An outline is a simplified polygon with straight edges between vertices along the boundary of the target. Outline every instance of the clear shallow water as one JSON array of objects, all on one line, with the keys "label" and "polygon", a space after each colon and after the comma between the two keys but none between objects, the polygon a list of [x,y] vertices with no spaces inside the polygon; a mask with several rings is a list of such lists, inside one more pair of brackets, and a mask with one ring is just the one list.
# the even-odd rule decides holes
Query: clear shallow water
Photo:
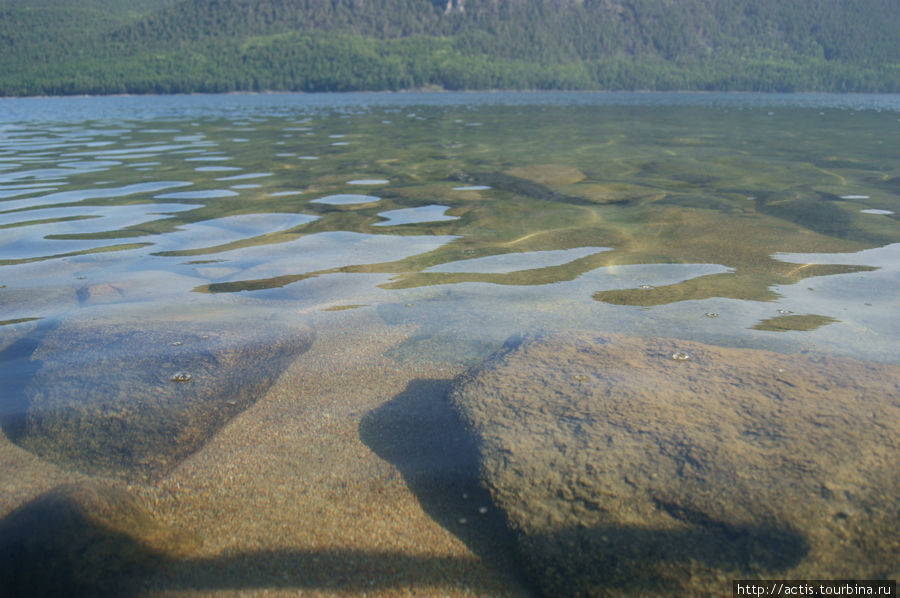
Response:
[{"label": "clear shallow water", "polygon": [[283,326],[340,318],[347,310],[371,310],[387,325],[412,326],[415,332],[389,352],[397,360],[475,363],[518,332],[574,328],[793,352],[809,350],[899,364],[900,312],[900,162],[895,142],[900,132],[900,98],[893,96],[694,94],[485,94],[230,95],[226,96],[0,99],[0,347],[8,358],[0,371],[5,386],[23,388],[33,371],[17,348],[56,329],[164,326],[202,316],[208,324],[242,322],[249,345],[274,321]]},{"label": "clear shallow water", "polygon": [[378,215],[383,218],[388,218],[385,222],[376,223],[376,226],[392,226],[404,224],[414,224],[428,222],[435,222],[459,219],[457,217],[444,214],[449,208],[448,206],[434,205],[429,205],[413,208],[407,208],[379,213]]},{"label": "clear shallow water", "polygon": [[[307,289],[313,278],[358,274],[355,296],[393,321],[395,306],[428,337],[453,339],[453,344],[492,345],[519,329],[573,327],[690,338],[724,344],[793,350],[805,347],[879,361],[897,361],[897,265],[888,256],[900,241],[897,215],[900,184],[894,140],[900,126],[900,100],[892,96],[705,94],[366,94],[8,99],[0,108],[0,323],[75,318],[90,306],[113,318],[120,308],[178,309],[179,302],[241,305],[286,302],[308,313],[341,304],[345,298]],[[830,323],[812,330],[761,332],[754,326],[781,311],[827,317]],[[96,285],[139,284],[146,276],[155,279],[151,291],[118,293],[113,303],[80,304],[72,298]],[[28,331],[7,323],[1,333],[12,339]],[[720,315],[713,323],[701,317],[709,311]]]},{"label": "clear shallow water", "polygon": [[[11,340],[27,333],[34,322],[83,317],[93,308],[105,314],[177,311],[181,303],[224,305],[245,317],[246,305],[289,305],[308,314],[343,304],[352,279],[354,302],[379,311],[387,321],[415,323],[422,333],[410,342],[408,354],[428,358],[414,343],[449,345],[439,358],[470,362],[521,329],[573,327],[694,339],[721,344],[788,350],[811,349],[896,363],[898,267],[890,257],[897,247],[900,176],[894,140],[900,126],[900,99],[890,96],[707,94],[454,94],[366,94],[8,99],[0,106],[0,334]],[[816,316],[829,324],[802,330],[759,331],[758,324],[783,312]],[[346,280],[333,295],[313,280],[337,275]],[[115,285],[115,297],[77,301],[103,285]]]}]

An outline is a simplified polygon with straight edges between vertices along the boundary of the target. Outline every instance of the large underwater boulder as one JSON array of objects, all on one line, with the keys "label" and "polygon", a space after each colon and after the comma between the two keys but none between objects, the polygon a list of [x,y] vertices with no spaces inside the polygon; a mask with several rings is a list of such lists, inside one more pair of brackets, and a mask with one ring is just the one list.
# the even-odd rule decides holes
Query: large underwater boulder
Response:
[{"label": "large underwater boulder", "polygon": [[879,579],[896,573],[900,550],[900,367],[811,354],[787,355],[764,351],[715,347],[681,340],[649,340],[573,332],[516,337],[486,362],[456,380],[449,397],[480,442],[481,476],[497,506],[506,512],[525,569],[548,597],[730,594],[732,578]]},{"label": "large underwater boulder", "polygon": [[134,480],[151,480],[162,476],[195,451],[233,417],[254,403],[271,385],[291,361],[311,346],[315,335],[309,327],[293,321],[239,321],[195,315],[186,319],[120,322],[71,321],[35,330],[31,335],[6,348],[5,377],[18,380],[2,408],[3,432],[15,443],[49,461],[82,472]]}]

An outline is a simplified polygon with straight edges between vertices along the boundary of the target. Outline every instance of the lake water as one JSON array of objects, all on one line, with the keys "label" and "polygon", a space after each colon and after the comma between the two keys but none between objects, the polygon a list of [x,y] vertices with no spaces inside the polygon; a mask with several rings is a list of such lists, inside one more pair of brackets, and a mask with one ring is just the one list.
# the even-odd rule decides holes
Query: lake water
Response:
[{"label": "lake water", "polygon": [[[373,342],[393,367],[445,368],[452,373],[479,362],[518,332],[580,329],[791,353],[815,352],[886,364],[900,364],[900,96],[829,95],[530,93],[270,95],[0,99],[0,378],[4,434],[15,444],[66,470],[151,488],[271,385],[290,360],[351,330],[361,348]],[[199,436],[165,457],[123,454],[142,442],[143,427],[128,428],[145,391],[201,383],[204,371],[225,372],[231,360],[246,368],[202,396],[230,396],[212,424],[191,410]],[[87,423],[94,415],[41,420],[43,413],[77,411],[94,400],[105,418],[121,407],[121,444],[113,455]],[[177,395],[139,416],[167,423]],[[25,484],[7,477],[8,509],[27,495]],[[314,348],[292,346],[284,333],[302,329]]]}]

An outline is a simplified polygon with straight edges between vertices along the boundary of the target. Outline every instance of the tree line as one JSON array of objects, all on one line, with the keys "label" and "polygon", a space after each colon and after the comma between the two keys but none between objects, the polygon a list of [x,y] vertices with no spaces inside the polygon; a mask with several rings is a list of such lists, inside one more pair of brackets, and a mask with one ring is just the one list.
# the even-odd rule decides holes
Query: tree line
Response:
[{"label": "tree line", "polygon": [[900,13],[892,0],[687,0],[677,3],[649,0],[465,0],[465,11],[445,12],[446,2],[427,0],[184,0],[168,4],[158,0],[158,11],[136,16],[130,10],[98,10],[95,4],[48,0],[42,5],[0,0],[0,95],[218,92],[275,90],[292,91],[392,90],[423,87],[454,89],[607,89],[900,92],[900,46],[894,36],[900,28]]}]

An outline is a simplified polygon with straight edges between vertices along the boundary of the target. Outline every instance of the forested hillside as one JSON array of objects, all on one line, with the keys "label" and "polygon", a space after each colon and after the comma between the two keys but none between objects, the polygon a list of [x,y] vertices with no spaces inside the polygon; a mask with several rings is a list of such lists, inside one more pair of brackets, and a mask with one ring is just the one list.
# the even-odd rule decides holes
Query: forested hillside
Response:
[{"label": "forested hillside", "polygon": [[900,1],[891,0],[0,0],[0,95],[118,93],[216,92],[242,90],[379,90],[428,87],[455,89],[513,88],[900,92]]}]

